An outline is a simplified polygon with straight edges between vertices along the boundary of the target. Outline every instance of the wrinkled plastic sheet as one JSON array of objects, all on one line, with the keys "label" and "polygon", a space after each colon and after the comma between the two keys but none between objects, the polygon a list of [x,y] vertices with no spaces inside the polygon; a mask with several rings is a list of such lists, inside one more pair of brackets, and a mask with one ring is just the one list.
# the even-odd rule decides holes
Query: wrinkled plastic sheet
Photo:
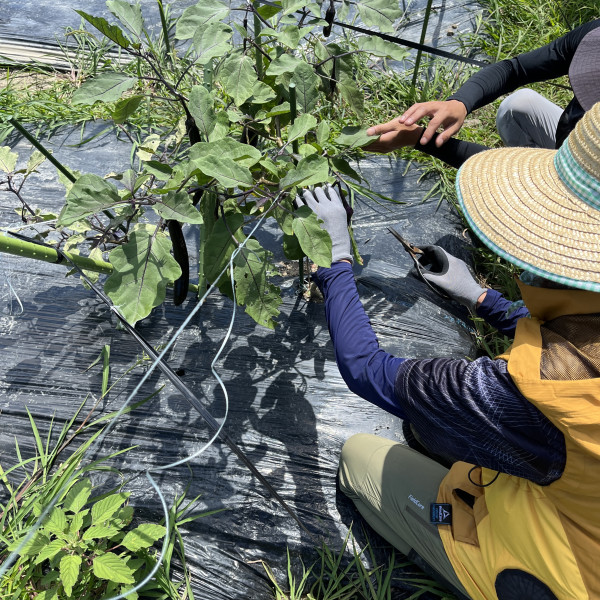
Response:
[{"label": "wrinkled plastic sheet", "polygon": [[[102,17],[112,22],[114,18],[106,6],[105,0],[64,0],[58,3],[54,0],[3,0],[0,18],[0,39],[17,40],[55,44],[57,39],[64,43],[70,41],[64,37],[65,27],[78,29],[82,18],[74,11],[81,10],[94,16]],[[480,4],[474,0],[441,0],[433,3],[424,44],[445,50],[462,53],[461,45],[457,40],[460,33],[470,33],[475,30],[482,11]],[[398,37],[416,42],[420,41],[427,0],[401,0],[400,5],[403,15],[396,24]],[[152,31],[161,27],[156,0],[139,0],[146,25]],[[170,0],[168,4],[172,15],[177,17],[188,7],[196,4],[198,0]],[[231,8],[231,19],[240,24],[244,17],[244,10],[238,10],[246,5],[243,0],[227,0]],[[360,26],[364,26],[359,18],[355,19],[354,6],[346,20]],[[344,34],[341,27],[334,26],[331,40]],[[413,62],[416,51],[410,50],[408,55]],[[394,65],[401,71],[404,67],[404,63]],[[348,36],[356,37],[356,33],[347,31]]]},{"label": "wrinkled plastic sheet", "polygon": [[[281,508],[223,443],[216,442],[191,462],[155,474],[168,505],[186,489],[188,499],[201,494],[197,511],[224,510],[190,523],[183,530],[195,597],[209,600],[270,598],[270,589],[260,562],[264,559],[283,579],[287,549],[309,566],[316,559],[315,540],[321,540],[338,551],[352,521],[359,544],[364,542],[360,517],[351,503],[336,490],[336,472],[340,447],[353,433],[370,432],[403,442],[400,421],[349,392],[335,364],[322,304],[306,301],[298,292],[297,276],[277,279],[284,295],[276,330],[259,327],[238,308],[232,334],[215,368],[226,385],[230,405],[224,429],[299,516],[312,535],[305,533]],[[15,463],[15,438],[26,457],[35,451],[26,409],[30,411],[43,434],[55,420],[55,427],[69,419],[88,396],[89,404],[101,394],[101,367],[86,370],[107,343],[111,348],[111,383],[118,382],[98,408],[98,415],[118,410],[150,363],[125,374],[142,354],[136,342],[111,321],[110,311],[61,266],[0,254],[0,464],[5,468]],[[441,243],[460,256],[466,250],[459,220],[445,204],[422,200],[430,182],[419,183],[419,169],[385,157],[375,157],[355,165],[374,187],[405,204],[378,204],[358,198],[355,205],[354,231],[365,266],[355,268],[360,293],[383,348],[401,357],[470,356],[474,350],[465,311],[441,302],[425,285],[407,274],[413,263],[385,228],[392,226],[414,243]],[[130,446],[134,448],[109,462],[130,480],[131,502],[142,519],[156,521],[162,517],[160,500],[142,473],[147,469],[169,464],[196,452],[211,436],[206,424],[172,386],[154,372],[134,401],[156,394],[141,407],[120,419],[91,460]],[[166,356],[169,364],[218,420],[225,416],[225,397],[209,369],[232,319],[232,303],[215,292]],[[73,146],[79,141],[79,130],[59,133],[46,142],[60,161],[72,168],[100,174],[129,167],[130,146],[105,133],[80,149]],[[191,294],[182,306],[174,307],[169,293],[166,302],[136,328],[156,347],[166,344],[196,302]],[[25,190],[30,203],[46,210],[59,210],[64,193],[51,166],[44,163]],[[255,235],[281,262],[280,235],[276,228],[264,226]],[[4,226],[19,223],[12,198],[3,193],[0,197],[0,223]],[[191,257],[195,255],[197,242],[193,228],[185,229]],[[9,140],[26,161],[28,143]],[[105,487],[119,482],[104,477],[94,482]],[[375,547],[382,541],[372,532]]]}]

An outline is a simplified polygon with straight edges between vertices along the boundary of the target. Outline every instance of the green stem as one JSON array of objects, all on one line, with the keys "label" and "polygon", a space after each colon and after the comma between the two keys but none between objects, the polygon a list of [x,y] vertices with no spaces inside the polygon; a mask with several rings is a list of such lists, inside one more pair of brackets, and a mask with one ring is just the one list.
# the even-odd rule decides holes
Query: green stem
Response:
[{"label": "green stem", "polygon": [[63,165],[43,146],[15,119],[11,118],[9,121],[19,132],[24,137],[40,152],[61,172],[72,182],[76,182],[76,177]]},{"label": "green stem", "polygon": [[[61,256],[55,249],[22,240],[8,236],[0,235],[0,252],[40,260],[45,262],[56,263],[61,262]],[[113,268],[111,264],[106,262],[63,251],[63,254],[82,269],[108,274],[112,272]]]},{"label": "green stem", "polygon": [[299,261],[299,281],[301,290],[303,289],[304,285],[304,258],[302,257]]},{"label": "green stem", "polygon": [[[61,163],[34,137],[15,119],[12,117],[9,121],[21,134],[40,152],[62,173],[73,183],[78,179]],[[110,219],[114,219],[114,215],[107,210],[102,212]],[[128,231],[121,225],[117,226],[125,233]]]},{"label": "green stem", "polygon": [[[256,12],[256,8],[255,6],[254,17],[254,41],[257,46],[259,46],[259,33],[260,35],[262,25],[258,15]],[[262,54],[260,50],[256,49],[256,68],[258,79],[262,81],[263,73],[263,58]]]},{"label": "green stem", "polygon": [[206,89],[210,91],[212,90],[213,80],[213,65],[211,60],[204,66],[203,77],[203,84]]},{"label": "green stem", "polygon": [[205,273],[204,264],[205,259],[206,243],[216,221],[215,215],[218,199],[216,193],[209,191],[205,191],[200,204],[200,209],[203,219],[203,224],[200,225],[199,240],[198,271],[198,292],[200,296],[206,291],[208,283]]},{"label": "green stem", "polygon": [[[289,85],[290,103],[290,107],[291,123],[293,124],[297,117],[296,87],[296,84],[292,82]],[[299,270],[300,288],[302,289],[304,285],[304,269],[303,258],[299,260]],[[293,154],[298,154],[299,149],[298,146],[298,141],[294,140],[292,143]]]},{"label": "green stem", "polygon": [[[0,234],[0,253],[9,254],[56,264],[62,264],[69,267],[69,262],[64,261],[58,251],[52,248]],[[113,270],[113,265],[104,261],[62,251],[67,258],[82,269],[88,271],[105,274],[111,274]],[[189,292],[197,293],[199,287],[190,283]]]},{"label": "green stem", "polygon": [[[289,83],[290,105],[291,124],[293,124],[297,117],[296,87],[295,83]],[[298,141],[294,140],[292,143],[292,147],[294,154],[298,154]]]},{"label": "green stem", "polygon": [[[425,13],[423,26],[421,31],[420,44],[423,45],[424,43],[429,19],[433,0],[428,0]],[[421,50],[418,50],[415,63],[412,82],[412,92],[414,93],[422,54]]]},{"label": "green stem", "polygon": [[160,16],[163,33],[165,47],[167,55],[170,56],[171,52],[170,42],[169,40],[167,23],[163,7],[162,0],[157,0]]}]

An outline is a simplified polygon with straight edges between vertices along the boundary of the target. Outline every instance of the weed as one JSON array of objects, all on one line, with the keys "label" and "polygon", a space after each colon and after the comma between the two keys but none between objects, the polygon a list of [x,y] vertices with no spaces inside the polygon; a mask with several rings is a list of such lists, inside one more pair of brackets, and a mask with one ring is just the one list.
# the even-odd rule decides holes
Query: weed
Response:
[{"label": "weed", "polygon": [[319,549],[319,560],[308,569],[300,559],[298,566],[287,552],[287,582],[283,588],[277,580],[271,568],[263,561],[263,566],[271,582],[275,600],[389,600],[400,585],[414,589],[406,599],[415,600],[425,594],[429,594],[449,600],[454,597],[436,582],[423,575],[410,572],[411,563],[407,561],[398,561],[395,551],[391,548],[387,564],[377,566],[377,559],[368,541],[363,551],[359,550],[350,530],[345,538],[339,551],[334,551],[325,544]]},{"label": "weed", "polygon": [[[180,527],[194,520],[218,511],[196,514],[192,513],[198,498],[185,502],[185,493],[176,498],[169,512],[170,529],[166,530],[164,523],[134,523],[134,508],[127,503],[129,495],[121,486],[108,492],[93,495],[94,489],[90,475],[96,471],[115,472],[106,462],[131,449],[126,448],[86,464],[84,460],[90,448],[114,415],[107,415],[91,421],[95,406],[78,422],[85,401],[55,437],[52,423],[44,441],[33,417],[28,411],[36,452],[33,457],[23,458],[18,442],[15,447],[18,462],[7,469],[0,467],[0,482],[4,488],[6,500],[0,507],[0,567],[7,569],[0,582],[1,597],[24,598],[36,597],[40,600],[67,598],[105,598],[124,593],[129,598],[137,598],[137,592],[126,593],[156,569],[155,577],[143,587],[144,594],[176,599],[181,597],[180,587],[184,586],[187,597],[193,598]],[[175,554],[179,557],[183,569],[184,583],[174,583],[170,577],[171,561]],[[108,391],[108,353],[105,347],[101,355],[103,362],[103,397]],[[161,564],[156,565],[160,553],[152,545],[166,537]],[[65,458],[64,454],[82,434],[88,434],[83,442]],[[126,413],[143,403],[146,399],[128,408]]]}]

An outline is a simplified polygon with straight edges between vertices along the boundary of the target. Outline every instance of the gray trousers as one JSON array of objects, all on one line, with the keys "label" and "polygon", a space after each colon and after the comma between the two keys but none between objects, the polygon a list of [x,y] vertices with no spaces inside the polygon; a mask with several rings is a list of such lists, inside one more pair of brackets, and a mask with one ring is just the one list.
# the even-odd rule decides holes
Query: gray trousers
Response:
[{"label": "gray trousers", "polygon": [[500,136],[505,146],[515,146],[554,149],[556,142],[556,131],[559,120],[564,110],[532,90],[525,88],[517,91],[510,95],[501,103],[496,116],[496,125]]},{"label": "gray trousers", "polygon": [[340,460],[339,477],[340,488],[354,503],[361,514],[373,529],[403,554],[410,557],[415,553],[438,575],[466,597],[469,597],[454,571],[445,551],[436,525],[431,524],[429,518],[430,503],[436,502],[439,485],[448,472],[446,468],[407,446],[369,434],[358,434],[351,437],[343,447]]}]

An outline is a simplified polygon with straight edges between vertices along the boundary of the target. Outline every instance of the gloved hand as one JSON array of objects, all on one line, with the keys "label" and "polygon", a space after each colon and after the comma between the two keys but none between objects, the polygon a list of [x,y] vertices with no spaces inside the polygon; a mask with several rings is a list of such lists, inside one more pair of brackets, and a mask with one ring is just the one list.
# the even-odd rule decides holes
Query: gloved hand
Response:
[{"label": "gloved hand", "polygon": [[422,248],[423,254],[419,259],[419,263],[424,267],[421,271],[423,278],[430,283],[440,288],[455,300],[469,308],[475,310],[477,300],[485,290],[472,276],[465,262],[449,253],[439,246],[431,245]]},{"label": "gloved hand", "polygon": [[349,215],[345,204],[332,186],[328,184],[325,188],[317,187],[313,191],[303,190],[302,198],[296,197],[296,205],[299,207],[305,204],[325,223],[321,226],[330,234],[332,244],[332,263],[344,259],[353,262],[350,238],[348,227]]}]

